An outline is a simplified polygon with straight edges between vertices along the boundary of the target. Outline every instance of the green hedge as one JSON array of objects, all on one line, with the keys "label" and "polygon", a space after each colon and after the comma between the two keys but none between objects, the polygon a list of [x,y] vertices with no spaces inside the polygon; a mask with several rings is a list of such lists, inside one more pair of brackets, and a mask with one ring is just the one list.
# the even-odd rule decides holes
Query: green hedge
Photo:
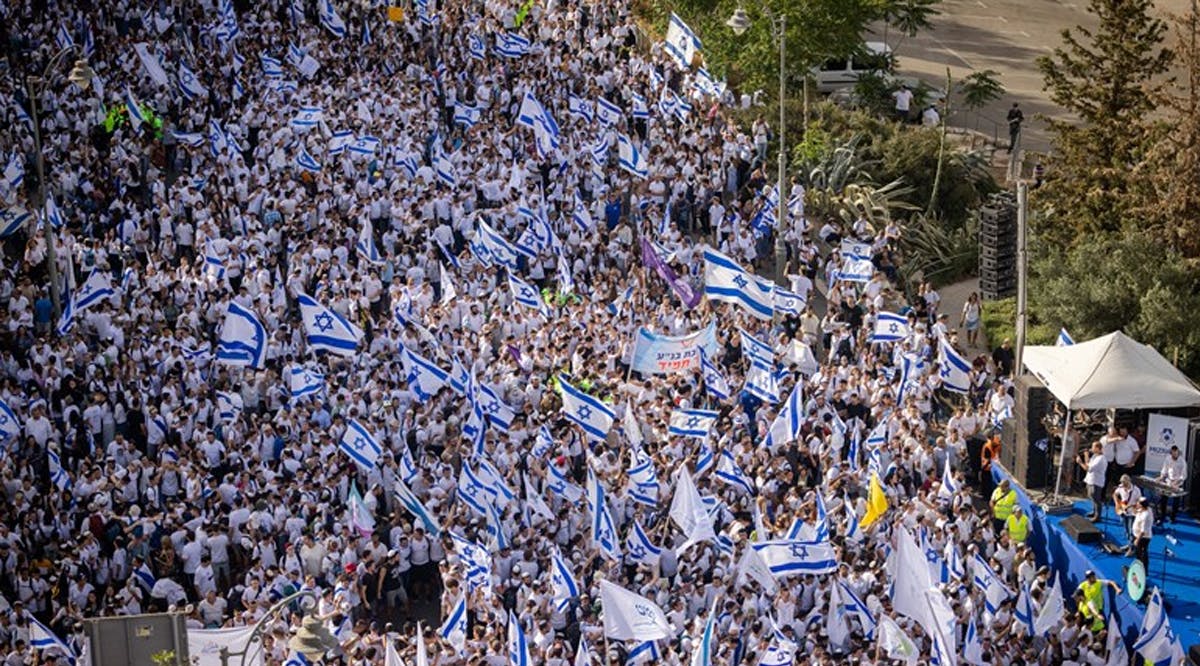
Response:
[{"label": "green hedge", "polygon": [[[1016,333],[1015,329],[1017,316],[1016,301],[1015,297],[993,301],[983,302],[982,319],[983,329],[989,345],[993,348],[997,346],[1005,339],[1016,340]],[[1057,335],[1057,330],[1049,325],[1036,323],[1031,321],[1027,328],[1027,345],[1044,345],[1053,344]]]}]

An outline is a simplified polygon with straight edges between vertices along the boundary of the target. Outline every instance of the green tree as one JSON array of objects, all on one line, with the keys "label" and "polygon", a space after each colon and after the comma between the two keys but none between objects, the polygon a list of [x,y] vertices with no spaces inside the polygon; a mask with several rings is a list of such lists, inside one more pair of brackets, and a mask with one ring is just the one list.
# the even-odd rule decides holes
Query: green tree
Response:
[{"label": "green tree", "polygon": [[[786,55],[789,95],[797,94],[809,69],[830,56],[847,56],[859,49],[870,24],[884,17],[886,8],[893,0],[769,0],[744,4],[736,0],[652,0],[646,7],[660,35],[664,34],[672,11],[679,15],[693,30],[703,43],[704,59],[710,71],[745,89],[775,90],[778,82],[779,51],[773,33],[771,16],[786,16]],[[749,29],[739,37],[725,23],[739,6],[744,8],[751,22]]]},{"label": "green tree", "polygon": [[1050,55],[1039,58],[1038,65],[1051,100],[1075,116],[1079,121],[1049,120],[1056,155],[1045,186],[1038,191],[1038,202],[1045,207],[1047,225],[1038,231],[1054,234],[1056,241],[1066,244],[1086,232],[1119,230],[1136,204],[1133,168],[1145,155],[1150,124],[1148,120],[1159,99],[1164,76],[1172,62],[1172,53],[1164,47],[1165,23],[1151,16],[1153,0],[1090,0],[1088,9],[1099,21],[1095,31],[1082,27],[1062,31],[1063,44]]},{"label": "green tree", "polygon": [[1005,89],[999,81],[999,73],[991,69],[979,70],[964,77],[957,87],[957,91],[961,97],[963,106],[972,111],[977,110],[998,99],[1004,95]]},{"label": "green tree", "polygon": [[1200,259],[1200,42],[1200,18],[1192,11],[1186,15],[1172,17],[1175,37],[1175,51],[1184,76],[1165,91],[1162,108],[1166,117],[1158,126],[1158,141],[1138,175],[1147,174],[1151,196],[1145,198],[1145,204],[1138,212],[1161,237],[1190,259]]},{"label": "green tree", "polygon": [[1198,274],[1180,254],[1160,243],[1148,242],[1143,234],[1132,231],[1086,236],[1069,249],[1044,251],[1035,257],[1032,267],[1031,302],[1038,321],[1053,328],[1065,326],[1080,340],[1121,330],[1171,356],[1178,352],[1182,367],[1194,374],[1200,370],[1200,331],[1196,330],[1194,313],[1200,306],[1200,297],[1194,289]]},{"label": "green tree", "polygon": [[941,13],[937,6],[941,4],[941,0],[889,0],[884,7],[885,31],[885,41],[887,41],[887,30],[895,28],[902,36],[892,48],[897,52],[904,39],[916,36],[920,31],[933,29],[932,19]]}]

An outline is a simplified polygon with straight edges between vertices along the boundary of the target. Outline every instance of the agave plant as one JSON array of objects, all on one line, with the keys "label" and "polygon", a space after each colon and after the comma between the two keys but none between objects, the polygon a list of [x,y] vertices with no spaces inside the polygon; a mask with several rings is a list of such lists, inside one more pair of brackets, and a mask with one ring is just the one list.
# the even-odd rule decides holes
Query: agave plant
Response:
[{"label": "agave plant", "polygon": [[903,254],[902,271],[907,281],[929,280],[935,282],[943,282],[970,274],[976,269],[979,260],[978,227],[978,213],[972,213],[965,225],[954,227],[946,224],[936,215],[917,214],[912,216],[904,227],[900,246]]},{"label": "agave plant", "polygon": [[915,209],[903,198],[911,193],[911,189],[898,179],[881,186],[875,184],[870,172],[875,163],[862,158],[859,149],[863,136],[857,134],[824,155],[799,165],[806,186],[808,207],[818,218],[835,219],[848,226],[861,216],[876,228],[887,223],[895,211]]}]

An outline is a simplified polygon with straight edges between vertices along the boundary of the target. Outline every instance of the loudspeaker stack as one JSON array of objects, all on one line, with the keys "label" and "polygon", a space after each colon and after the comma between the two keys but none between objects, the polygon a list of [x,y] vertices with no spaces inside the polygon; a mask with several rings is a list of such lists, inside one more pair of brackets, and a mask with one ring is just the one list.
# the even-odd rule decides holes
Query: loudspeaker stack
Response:
[{"label": "loudspeaker stack", "polygon": [[1010,192],[1001,192],[992,195],[979,212],[980,227],[979,232],[980,246],[979,263],[980,289],[984,300],[995,300],[1010,297],[1016,294],[1017,212],[1015,196]]}]

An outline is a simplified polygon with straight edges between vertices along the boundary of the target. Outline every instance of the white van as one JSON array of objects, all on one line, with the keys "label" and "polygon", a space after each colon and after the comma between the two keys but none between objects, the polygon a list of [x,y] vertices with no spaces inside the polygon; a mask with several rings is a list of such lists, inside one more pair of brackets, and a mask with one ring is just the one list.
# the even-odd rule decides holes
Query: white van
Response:
[{"label": "white van", "polygon": [[826,94],[855,85],[860,75],[868,72],[885,73],[890,70],[892,62],[892,51],[884,42],[865,42],[862,55],[829,59],[811,71],[811,76],[815,80],[817,91],[822,94]]}]

